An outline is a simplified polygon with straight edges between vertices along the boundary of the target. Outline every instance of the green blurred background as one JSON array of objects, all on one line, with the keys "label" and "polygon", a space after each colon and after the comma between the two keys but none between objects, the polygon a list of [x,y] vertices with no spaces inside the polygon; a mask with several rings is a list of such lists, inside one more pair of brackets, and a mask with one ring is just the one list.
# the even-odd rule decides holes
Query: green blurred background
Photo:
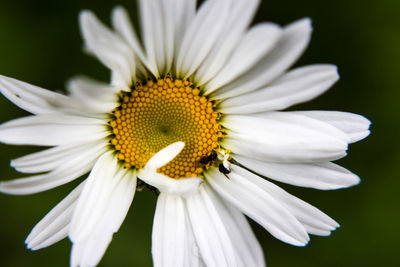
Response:
[{"label": "green blurred background", "polygon": [[[314,33],[311,44],[297,65],[317,63],[333,63],[339,66],[341,80],[327,93],[310,103],[299,105],[294,109],[320,109],[348,111],[365,115],[372,121],[372,135],[367,139],[351,146],[349,156],[338,162],[362,177],[362,184],[349,189],[327,192],[282,185],[285,189],[318,207],[337,220],[343,226],[329,237],[314,237],[306,248],[293,247],[276,240],[256,224],[251,224],[264,248],[269,266],[400,266],[399,253],[399,190],[400,184],[398,174],[400,155],[399,151],[400,49],[400,0],[331,1],[309,0],[271,0],[262,2],[255,21],[272,21],[283,25],[303,17],[313,18]],[[86,74],[104,80],[108,79],[110,73],[94,59],[83,54],[77,19],[80,9],[93,9],[103,21],[109,22],[109,14],[113,6],[119,4],[129,8],[132,17],[136,17],[135,1],[83,1],[75,0],[63,1],[41,0],[0,0],[0,73],[53,90],[63,90],[65,81],[73,75]],[[66,240],[40,251],[32,252],[25,249],[24,240],[32,227],[78,183],[74,182],[50,191],[30,196],[16,196],[0,195],[0,266],[69,266],[70,242]],[[111,244],[100,266],[151,266],[151,229],[156,197],[148,191],[137,194],[127,218]],[[31,148],[0,145],[0,179],[20,177],[9,166],[9,160],[35,150]],[[0,101],[0,122],[27,115],[1,96]]]}]

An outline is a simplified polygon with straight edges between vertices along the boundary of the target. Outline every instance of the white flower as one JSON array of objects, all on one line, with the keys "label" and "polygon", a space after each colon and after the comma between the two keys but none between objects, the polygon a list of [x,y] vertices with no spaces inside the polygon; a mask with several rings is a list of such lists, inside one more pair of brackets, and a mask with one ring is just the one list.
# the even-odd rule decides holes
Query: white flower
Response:
[{"label": "white flower", "polygon": [[140,7],[143,45],[139,40],[124,9],[119,7],[113,10],[112,20],[114,31],[108,29],[90,11],[82,11],[80,19],[86,50],[97,58],[112,71],[111,83],[107,84],[80,77],[70,81],[68,96],[42,89],[4,76],[0,76],[0,90],[4,96],[33,115],[0,125],[0,141],[7,144],[47,146],[51,148],[13,160],[10,164],[22,173],[40,173],[27,178],[1,182],[1,192],[18,195],[36,193],[62,185],[90,172],[88,178],[64,199],[37,224],[26,240],[28,247],[35,250],[51,245],[68,236],[72,242],[71,266],[96,266],[125,217],[135,193],[137,178],[160,191],[154,221],[152,252],[155,266],[265,266],[263,253],[244,215],[256,221],[279,240],[298,246],[304,246],[309,240],[309,234],[326,236],[339,226],[336,222],[314,207],[291,195],[264,178],[300,186],[326,190],[342,188],[358,184],[359,177],[331,162],[345,156],[348,144],[366,138],[370,122],[362,116],[337,111],[313,111],[287,112],[277,111],[314,98],[329,89],[338,79],[336,67],[331,65],[312,65],[287,71],[307,46],[311,33],[310,19],[304,19],[284,27],[269,23],[261,23],[248,28],[259,2],[255,0],[208,0],[196,11],[196,0],[140,0]]}]

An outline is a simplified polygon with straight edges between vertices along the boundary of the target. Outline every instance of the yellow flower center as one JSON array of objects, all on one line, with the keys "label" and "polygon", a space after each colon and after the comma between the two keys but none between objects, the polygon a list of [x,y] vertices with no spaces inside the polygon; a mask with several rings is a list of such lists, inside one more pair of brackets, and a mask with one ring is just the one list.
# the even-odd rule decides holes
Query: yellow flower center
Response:
[{"label": "yellow flower center", "polygon": [[143,168],[152,156],[166,146],[177,141],[185,142],[185,147],[176,158],[158,170],[160,173],[176,179],[201,175],[205,167],[204,162],[200,160],[210,155],[218,146],[219,139],[223,137],[220,124],[218,123],[219,115],[213,108],[213,103],[205,97],[200,95],[200,91],[194,88],[189,81],[166,79],[159,79],[155,82],[149,81],[144,85],[139,84],[129,93],[122,95],[122,103],[114,112],[114,117],[109,123],[112,129],[113,135],[111,142],[117,152],[118,159],[122,161],[126,167]]}]

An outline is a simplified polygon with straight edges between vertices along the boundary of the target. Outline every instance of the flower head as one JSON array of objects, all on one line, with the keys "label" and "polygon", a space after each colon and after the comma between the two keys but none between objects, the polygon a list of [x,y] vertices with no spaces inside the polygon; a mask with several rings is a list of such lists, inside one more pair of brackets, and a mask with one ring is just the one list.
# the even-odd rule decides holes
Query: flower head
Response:
[{"label": "flower head", "polygon": [[307,46],[311,32],[310,19],[303,19],[284,27],[269,23],[262,23],[249,27],[259,0],[207,0],[196,11],[196,0],[140,0],[140,9],[142,32],[140,42],[124,9],[118,6],[112,13],[113,31],[105,26],[89,11],[83,11],[79,17],[86,49],[112,71],[110,84],[81,77],[72,79],[68,86],[68,96],[53,92],[6,77],[0,76],[0,89],[4,96],[34,115],[4,123],[0,127],[0,141],[9,144],[47,146],[51,148],[13,160],[10,164],[22,173],[39,173],[31,177],[1,182],[0,191],[11,194],[31,194],[57,187],[90,172],[89,176],[37,224],[26,240],[28,247],[34,250],[48,246],[66,237],[73,243],[71,258],[71,266],[96,266],[101,259],[113,236],[123,222],[136,191],[137,181],[154,187],[160,192],[154,220],[152,255],[156,266],[259,266],[265,265],[262,250],[243,213],[257,222],[279,240],[302,247],[309,242],[309,234],[326,236],[339,225],[335,221],[314,207],[297,198],[270,182],[266,178],[300,186],[326,190],[346,187],[359,183],[359,177],[331,162],[345,156],[348,144],[366,138],[370,121],[358,115],[333,111],[313,111],[287,112],[277,111],[314,98],[329,89],[338,79],[336,67],[331,65],[312,65],[287,71]]}]

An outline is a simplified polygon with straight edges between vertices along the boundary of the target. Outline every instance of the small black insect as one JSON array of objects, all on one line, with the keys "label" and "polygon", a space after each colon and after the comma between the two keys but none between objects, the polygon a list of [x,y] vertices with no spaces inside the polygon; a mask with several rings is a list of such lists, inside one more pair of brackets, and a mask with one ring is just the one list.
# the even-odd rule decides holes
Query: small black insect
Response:
[{"label": "small black insect", "polygon": [[220,165],[219,163],[219,171],[224,174],[229,174],[231,172],[230,168],[226,168],[222,162]]},{"label": "small black insect", "polygon": [[230,167],[227,167],[223,165],[225,164],[221,163],[219,165],[219,171],[223,174],[224,174],[227,179],[230,179],[227,174],[229,174],[231,171]]},{"label": "small black insect", "polygon": [[213,152],[209,155],[201,158],[199,162],[202,164],[204,164],[204,165],[209,163],[210,162],[215,161],[213,160],[217,159],[217,153],[215,151],[211,151]]}]

